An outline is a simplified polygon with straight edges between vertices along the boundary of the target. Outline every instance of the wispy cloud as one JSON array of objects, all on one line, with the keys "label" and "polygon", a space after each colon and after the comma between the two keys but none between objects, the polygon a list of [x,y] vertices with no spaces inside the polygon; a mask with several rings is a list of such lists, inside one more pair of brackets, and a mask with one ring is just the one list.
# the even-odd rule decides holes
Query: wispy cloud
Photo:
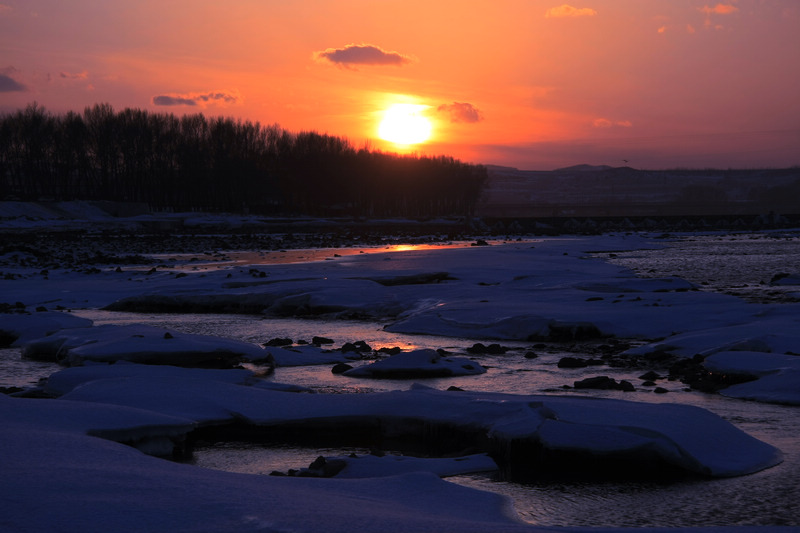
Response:
[{"label": "wispy cloud", "polygon": [[590,8],[578,8],[565,4],[560,6],[551,8],[546,11],[545,16],[549,18],[578,17],[596,16],[598,12]]},{"label": "wispy cloud", "polygon": [[159,95],[152,97],[153,104],[160,106],[202,106],[209,103],[235,104],[240,102],[241,98],[238,94],[224,91],[217,91],[215,92],[182,94]]},{"label": "wispy cloud", "polygon": [[697,9],[706,15],[706,18],[704,23],[704,27],[720,30],[724,28],[724,26],[720,24],[716,24],[712,23],[712,15],[729,15],[739,11],[738,7],[731,4],[725,4],[719,3],[713,6],[706,5]]},{"label": "wispy cloud", "polygon": [[0,92],[24,92],[28,90],[26,86],[16,80],[11,76],[19,70],[14,67],[10,66],[0,69]]},{"label": "wispy cloud", "polygon": [[628,120],[615,121],[605,118],[598,118],[592,121],[592,125],[597,128],[605,129],[615,127],[632,127],[632,123]]},{"label": "wispy cloud", "polygon": [[450,122],[458,123],[461,122],[472,123],[481,121],[483,118],[482,114],[475,106],[470,103],[460,102],[454,102],[451,104],[443,104],[437,107],[437,111],[440,112],[446,113],[449,117]]},{"label": "wispy cloud", "polygon": [[345,67],[364,66],[400,66],[412,62],[411,58],[394,51],[387,51],[375,45],[365,44],[358,45],[354,44],[350,44],[342,48],[329,48],[314,54],[315,59],[320,60],[326,60],[339,66]]},{"label": "wispy cloud", "polygon": [[731,4],[725,4],[719,3],[712,7],[707,5],[697,9],[702,12],[708,15],[715,14],[723,15],[730,14],[738,11],[738,7]]},{"label": "wispy cloud", "polygon": [[84,71],[78,73],[60,72],[59,77],[64,79],[83,80],[88,78],[88,72],[84,70]]}]

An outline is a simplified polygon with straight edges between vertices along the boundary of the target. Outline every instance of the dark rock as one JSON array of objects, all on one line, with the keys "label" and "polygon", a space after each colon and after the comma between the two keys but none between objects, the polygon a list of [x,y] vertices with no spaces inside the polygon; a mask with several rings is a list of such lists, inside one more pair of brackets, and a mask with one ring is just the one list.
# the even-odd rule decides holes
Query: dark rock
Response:
[{"label": "dark rock", "polygon": [[640,379],[648,381],[652,381],[657,380],[662,378],[660,375],[653,371],[649,371],[644,374],[640,375],[639,378]]},{"label": "dark rock", "polygon": [[484,344],[480,343],[475,343],[473,346],[466,348],[467,353],[480,354],[486,353],[486,347]]},{"label": "dark rock", "polygon": [[588,340],[600,338],[604,336],[595,325],[587,322],[575,323],[556,323],[549,324],[549,332],[548,336],[549,340],[562,342],[567,341],[573,341]]},{"label": "dark rock", "polygon": [[47,308],[43,306],[39,306],[34,310],[37,312],[46,312],[47,310]]},{"label": "dark rock", "polygon": [[486,241],[482,239],[479,239],[470,245],[473,246],[489,246],[489,243]]},{"label": "dark rock", "polygon": [[579,389],[586,389],[609,390],[616,389],[618,385],[615,379],[605,376],[598,376],[589,378],[574,382],[574,388]]},{"label": "dark rock", "polygon": [[657,384],[653,381],[644,381],[642,384],[642,386],[654,386]]},{"label": "dark rock", "polygon": [[384,286],[390,286],[413,285],[439,283],[443,281],[454,280],[457,279],[452,277],[446,272],[434,272],[401,276],[387,277],[378,277],[354,278],[355,279],[366,279],[375,282]]},{"label": "dark rock", "polygon": [[683,359],[675,362],[669,369],[669,377],[670,381],[678,380],[688,385],[692,389],[704,392],[715,392],[721,388],[718,384],[713,381],[709,372],[700,364],[696,363],[690,359]]},{"label": "dark rock", "polygon": [[372,350],[371,346],[361,339],[360,341],[358,341],[354,342],[354,344],[358,349],[359,351],[364,352],[368,352],[372,351]]},{"label": "dark rock", "polygon": [[330,460],[327,460],[322,468],[322,477],[328,478],[336,476],[340,472],[347,466],[347,462],[342,459],[334,459]]},{"label": "dark rock", "polygon": [[358,350],[354,343],[346,342],[348,343],[343,344],[340,350],[343,353],[354,352],[358,352]]},{"label": "dark rock", "polygon": [[535,352],[531,351],[527,351],[524,355],[525,358],[528,359],[533,359],[538,357],[538,356]]},{"label": "dark rock", "polygon": [[584,368],[590,366],[598,366],[606,364],[603,360],[595,359],[585,359],[567,356],[560,359],[557,365],[560,368]]},{"label": "dark rock", "polygon": [[287,476],[287,474],[280,471],[274,470],[268,475],[273,476],[283,476],[283,477]]},{"label": "dark rock", "polygon": [[756,378],[750,376],[733,374],[713,373],[708,371],[703,365],[703,356],[697,355],[689,359],[679,359],[672,364],[669,369],[669,374],[670,380],[679,380],[683,383],[687,384],[691,389],[708,393],[715,393],[722,389],[735,384],[751,381]]},{"label": "dark rock", "polygon": [[669,392],[668,390],[662,387],[656,387],[654,390],[655,393],[663,394]]},{"label": "dark rock", "polygon": [[775,284],[781,280],[790,276],[791,274],[785,272],[781,272],[772,276],[769,283],[772,285]]},{"label": "dark rock", "polygon": [[378,352],[385,353],[389,355],[395,355],[402,352],[402,349],[399,347],[383,347],[378,350]]},{"label": "dark rock", "polygon": [[469,353],[478,354],[487,354],[496,355],[505,354],[509,349],[498,344],[494,343],[487,346],[481,343],[476,343],[471,347],[469,347],[465,350]]},{"label": "dark rock", "polygon": [[614,379],[607,376],[596,376],[574,382],[574,389],[610,390],[633,391],[636,390],[631,383],[625,380],[618,382]]},{"label": "dark rock", "polygon": [[365,341],[361,340],[352,343],[348,342],[343,345],[340,350],[344,353],[351,352],[369,352],[373,350]]},{"label": "dark rock", "polygon": [[174,338],[172,334],[168,332],[165,332],[163,338],[166,339],[172,339]]},{"label": "dark rock", "polygon": [[19,336],[11,332],[0,330],[0,348],[5,348],[11,346],[19,337]]},{"label": "dark rock", "polygon": [[455,386],[451,386],[446,389],[448,391],[463,391],[464,389]]},{"label": "dark rock", "polygon": [[557,364],[558,368],[584,368],[588,366],[588,364],[586,360],[574,357],[562,357]]},{"label": "dark rock", "polygon": [[351,365],[344,363],[338,363],[332,367],[331,372],[334,374],[341,374],[353,368]]},{"label": "dark rock", "polygon": [[674,355],[668,351],[662,350],[658,350],[643,355],[642,357],[652,363],[661,363],[668,362],[675,359],[675,355]]},{"label": "dark rock", "polygon": [[490,344],[487,348],[487,353],[492,355],[496,355],[505,354],[508,350],[508,348],[507,348],[495,343],[496,344]]},{"label": "dark rock", "polygon": [[334,340],[326,337],[320,336],[313,336],[311,343],[315,345],[332,344],[334,343]]},{"label": "dark rock", "polygon": [[320,469],[326,464],[326,460],[324,456],[318,456],[309,466],[310,469]]},{"label": "dark rock", "polygon": [[724,387],[705,376],[694,379],[686,382],[692,390],[708,393],[715,393]]},{"label": "dark rock", "polygon": [[292,339],[286,338],[273,338],[263,345],[266,347],[276,347],[292,345],[293,343]]}]

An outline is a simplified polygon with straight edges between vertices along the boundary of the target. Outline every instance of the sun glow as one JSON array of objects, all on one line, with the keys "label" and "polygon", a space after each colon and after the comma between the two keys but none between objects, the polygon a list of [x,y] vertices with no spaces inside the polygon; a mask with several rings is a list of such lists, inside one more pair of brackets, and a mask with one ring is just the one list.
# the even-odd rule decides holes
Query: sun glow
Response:
[{"label": "sun glow", "polygon": [[428,106],[413,104],[394,104],[385,110],[378,129],[378,136],[382,139],[400,145],[418,144],[426,141],[430,138],[432,131],[432,122],[422,114]]}]

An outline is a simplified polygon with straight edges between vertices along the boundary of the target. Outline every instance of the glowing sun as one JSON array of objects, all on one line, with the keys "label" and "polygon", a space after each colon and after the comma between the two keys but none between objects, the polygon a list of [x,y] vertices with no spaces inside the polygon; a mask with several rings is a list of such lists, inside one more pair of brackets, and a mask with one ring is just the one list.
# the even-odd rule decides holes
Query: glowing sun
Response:
[{"label": "glowing sun", "polygon": [[428,106],[412,104],[394,104],[385,110],[378,129],[378,136],[382,139],[400,145],[406,145],[422,143],[430,138],[432,131],[431,121],[422,114]]}]

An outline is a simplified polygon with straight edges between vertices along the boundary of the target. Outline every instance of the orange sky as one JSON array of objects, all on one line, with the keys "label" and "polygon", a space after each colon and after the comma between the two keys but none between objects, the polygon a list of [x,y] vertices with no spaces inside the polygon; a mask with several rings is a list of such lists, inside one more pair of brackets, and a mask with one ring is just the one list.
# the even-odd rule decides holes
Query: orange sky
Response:
[{"label": "orange sky", "polygon": [[280,126],[291,131],[311,130],[346,137],[356,144],[393,151],[397,148],[376,137],[382,111],[394,102],[424,105],[433,124],[433,137],[413,150],[423,154],[448,154],[466,161],[513,166],[524,169],[550,169],[582,163],[651,168],[700,167],[782,167],[800,164],[800,3],[796,0],[729,0],[722,2],[667,0],[495,1],[447,0],[234,0],[227,2],[196,0],[0,0],[0,111],[7,112],[36,101],[52,112],[77,110],[98,102],[163,112],[231,116]]}]

